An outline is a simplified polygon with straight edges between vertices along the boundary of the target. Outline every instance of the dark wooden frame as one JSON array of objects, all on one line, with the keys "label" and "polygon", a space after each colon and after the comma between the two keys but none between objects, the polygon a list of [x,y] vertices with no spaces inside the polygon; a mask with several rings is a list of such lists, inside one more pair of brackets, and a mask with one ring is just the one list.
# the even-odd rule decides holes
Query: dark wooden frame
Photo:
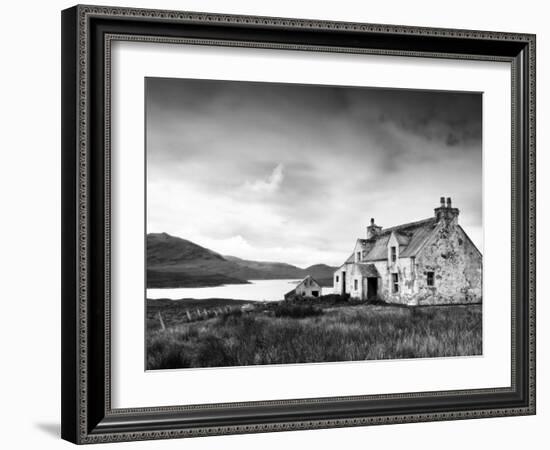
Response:
[{"label": "dark wooden frame", "polygon": [[[62,437],[76,443],[86,443],[381,424],[535,414],[535,35],[523,34],[243,16],[89,6],[76,6],[62,12]],[[135,40],[317,51],[505,61],[512,64],[512,212],[512,385],[505,388],[308,399],[225,404],[145,408],[121,410],[111,409],[110,394],[110,105],[110,43],[114,40]]]}]

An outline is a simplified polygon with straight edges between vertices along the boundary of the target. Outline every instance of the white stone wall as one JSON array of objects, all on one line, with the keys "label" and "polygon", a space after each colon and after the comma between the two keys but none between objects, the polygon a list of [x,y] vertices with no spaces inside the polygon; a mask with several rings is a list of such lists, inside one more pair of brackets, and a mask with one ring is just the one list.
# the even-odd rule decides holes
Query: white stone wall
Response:
[{"label": "white stone wall", "polygon": [[342,272],[346,270],[345,265],[336,270],[333,276],[333,292],[336,294],[341,294],[342,290]]},{"label": "white stone wall", "polygon": [[356,299],[365,300],[367,292],[366,291],[366,287],[363,282],[363,276],[357,265],[352,265],[350,268],[350,273],[349,292],[351,297]]},{"label": "white stone wall", "polygon": [[361,290],[360,283],[358,283],[358,288],[356,291],[354,288],[354,282],[353,280],[358,278],[359,276],[355,263],[347,263],[340,267],[334,274],[333,278],[334,294],[342,294],[343,279],[344,280],[343,272],[345,272],[345,293],[350,294],[354,298],[361,298]]}]

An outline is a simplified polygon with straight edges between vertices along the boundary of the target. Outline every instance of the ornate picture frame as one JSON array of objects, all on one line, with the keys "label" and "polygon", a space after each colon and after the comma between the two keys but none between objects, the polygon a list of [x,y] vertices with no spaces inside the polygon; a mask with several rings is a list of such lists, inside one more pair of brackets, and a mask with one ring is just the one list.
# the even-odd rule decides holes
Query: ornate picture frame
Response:
[{"label": "ornate picture frame", "polygon": [[[247,433],[535,414],[535,36],[530,34],[428,28],[388,25],[228,15],[78,5],[62,12],[62,438],[78,444]],[[511,225],[511,384],[505,387],[349,396],[339,396],[244,402],[122,408],[113,408],[111,400],[111,336],[113,324],[111,320],[111,154],[111,46],[116,41],[123,41],[251,48],[427,58],[505,62],[511,64],[511,152],[512,156],[510,221]]]}]

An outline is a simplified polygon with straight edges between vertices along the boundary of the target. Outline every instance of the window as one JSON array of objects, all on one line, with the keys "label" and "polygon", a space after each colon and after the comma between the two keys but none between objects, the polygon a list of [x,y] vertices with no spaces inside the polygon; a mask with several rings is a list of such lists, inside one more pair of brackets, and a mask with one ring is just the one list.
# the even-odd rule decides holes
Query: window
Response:
[{"label": "window", "polygon": [[391,254],[391,263],[396,262],[396,257],[397,253],[395,245],[390,248]]},{"label": "window", "polygon": [[357,252],[357,261],[361,261],[361,252]]},{"label": "window", "polygon": [[434,272],[432,271],[426,273],[427,277],[427,286],[434,286]]},{"label": "window", "polygon": [[358,290],[358,281],[356,278],[354,281],[354,290]]},{"label": "window", "polygon": [[337,282],[339,282],[339,277],[340,276],[336,275],[335,280]]},{"label": "window", "polygon": [[392,293],[398,293],[399,291],[399,277],[397,273],[393,273],[392,276]]}]

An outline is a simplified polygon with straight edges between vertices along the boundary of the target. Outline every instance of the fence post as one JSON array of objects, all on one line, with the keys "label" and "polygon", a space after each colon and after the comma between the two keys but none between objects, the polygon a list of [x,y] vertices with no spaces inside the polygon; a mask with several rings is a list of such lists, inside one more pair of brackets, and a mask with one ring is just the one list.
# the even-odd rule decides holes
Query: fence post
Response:
[{"label": "fence post", "polygon": [[163,331],[167,330],[166,329],[162,316],[160,310],[158,313],[158,316],[162,332]]}]

